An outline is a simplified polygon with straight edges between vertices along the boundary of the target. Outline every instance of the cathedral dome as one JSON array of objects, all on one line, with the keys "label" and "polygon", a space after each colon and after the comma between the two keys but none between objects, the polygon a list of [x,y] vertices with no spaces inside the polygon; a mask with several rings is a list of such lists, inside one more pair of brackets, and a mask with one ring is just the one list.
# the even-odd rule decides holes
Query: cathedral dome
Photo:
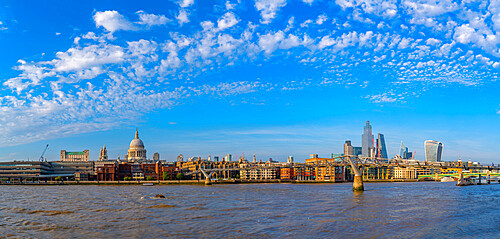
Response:
[{"label": "cathedral dome", "polygon": [[144,148],[144,144],[143,144],[142,140],[141,140],[137,138],[135,139],[133,139],[130,144],[129,148]]},{"label": "cathedral dome", "polygon": [[135,149],[139,148],[140,149],[144,149],[144,145],[142,140],[140,138],[139,140],[138,131],[136,130],[135,138],[131,141],[129,148],[131,149]]}]

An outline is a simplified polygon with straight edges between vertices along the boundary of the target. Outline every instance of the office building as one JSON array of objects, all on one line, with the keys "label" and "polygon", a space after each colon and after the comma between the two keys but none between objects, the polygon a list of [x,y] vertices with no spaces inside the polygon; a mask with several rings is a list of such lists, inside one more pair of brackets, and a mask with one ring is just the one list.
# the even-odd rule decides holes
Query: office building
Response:
[{"label": "office building", "polygon": [[431,162],[441,162],[442,152],[443,148],[443,144],[440,142],[432,140],[426,140],[424,143],[425,149],[425,153],[426,161]]},{"label": "office building", "polygon": [[372,156],[373,148],[373,143],[372,126],[371,126],[369,121],[366,121],[366,123],[364,127],[364,132],[362,136],[362,156],[366,157],[370,157]]},{"label": "office building", "polygon": [[379,158],[386,159],[388,158],[387,153],[385,141],[384,135],[379,133],[378,135],[377,142],[377,153],[376,157]]},{"label": "office building", "polygon": [[362,147],[353,147],[353,155],[358,156],[362,154]]},{"label": "office building", "polygon": [[353,148],[355,148],[351,145],[351,141],[350,140],[346,140],[344,144],[344,155],[354,155],[353,152]]},{"label": "office building", "polygon": [[408,152],[408,149],[403,143],[402,141],[401,143],[399,155],[401,158],[402,159],[413,159],[413,154],[412,152]]}]

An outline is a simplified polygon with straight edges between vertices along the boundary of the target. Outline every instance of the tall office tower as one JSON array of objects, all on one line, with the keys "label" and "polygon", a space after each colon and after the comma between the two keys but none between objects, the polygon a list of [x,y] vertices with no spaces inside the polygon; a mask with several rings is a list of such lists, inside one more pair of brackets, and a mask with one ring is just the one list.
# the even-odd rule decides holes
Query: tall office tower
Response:
[{"label": "tall office tower", "polygon": [[344,155],[354,155],[354,148],[351,144],[351,141],[350,140],[346,140],[344,144]]},{"label": "tall office tower", "polygon": [[232,161],[232,155],[231,154],[227,154],[224,159],[226,162],[231,161]]},{"label": "tall office tower", "polygon": [[288,156],[287,161],[288,165],[289,164],[293,163],[293,156]]},{"label": "tall office tower", "polygon": [[369,121],[366,121],[366,123],[364,127],[364,132],[362,136],[362,156],[369,157],[371,157],[371,152],[373,147],[373,143],[372,126],[371,126]]},{"label": "tall office tower", "polygon": [[442,152],[443,148],[443,144],[440,142],[432,140],[426,140],[424,143],[425,149],[426,161],[435,162],[441,162]]},{"label": "tall office tower", "polygon": [[407,159],[408,149],[403,143],[403,141],[401,141],[400,152],[399,154],[402,159]]},{"label": "tall office tower", "polygon": [[384,135],[379,133],[378,135],[377,142],[377,157],[380,158],[387,159],[387,153],[385,141]]}]

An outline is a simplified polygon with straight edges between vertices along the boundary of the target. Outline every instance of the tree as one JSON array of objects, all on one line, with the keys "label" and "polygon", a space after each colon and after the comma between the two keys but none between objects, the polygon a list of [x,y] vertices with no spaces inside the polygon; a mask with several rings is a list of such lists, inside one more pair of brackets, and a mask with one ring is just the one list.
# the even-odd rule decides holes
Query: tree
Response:
[{"label": "tree", "polygon": [[171,175],[167,172],[163,172],[162,178],[164,179],[162,180],[170,180],[171,179]]},{"label": "tree", "polygon": [[124,177],[125,182],[126,181],[128,181],[132,180],[132,178],[127,176],[128,177]]},{"label": "tree", "polygon": [[56,181],[61,181],[62,179],[62,177],[60,176],[58,176],[56,177],[55,178]]},{"label": "tree", "polygon": [[153,177],[149,176],[148,177],[147,175],[146,180],[149,181],[153,180]]},{"label": "tree", "polygon": [[178,180],[182,180],[184,177],[185,176],[181,173],[178,173],[176,176],[176,177]]}]

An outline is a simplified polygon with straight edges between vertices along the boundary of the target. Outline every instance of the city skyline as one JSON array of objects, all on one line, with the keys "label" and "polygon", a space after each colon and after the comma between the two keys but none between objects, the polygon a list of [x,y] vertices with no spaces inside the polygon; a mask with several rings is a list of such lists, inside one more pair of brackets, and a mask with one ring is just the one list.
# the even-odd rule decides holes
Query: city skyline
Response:
[{"label": "city skyline", "polygon": [[20,1],[4,1],[0,7],[0,81],[2,85],[0,92],[0,161],[38,159],[46,144],[50,144],[46,157],[58,158],[59,150],[90,150],[92,159],[96,159],[100,147],[106,143],[110,157],[123,156],[127,150],[130,132],[138,126],[149,152],[159,152],[162,159],[174,160],[177,154],[198,156],[209,155],[242,154],[284,160],[291,154],[300,161],[312,153],[326,156],[342,152],[344,140],[351,140],[353,145],[361,146],[361,127],[366,120],[373,122],[374,133],[383,133],[389,159],[398,152],[401,140],[419,160],[425,159],[423,141],[436,140],[444,143],[443,160],[471,159],[485,163],[499,163],[496,142],[500,142],[498,89],[500,10],[498,3],[404,1],[401,5],[394,2],[366,2],[306,0],[204,1],[184,0],[163,2],[151,1],[106,1],[64,2],[50,1],[25,4]]},{"label": "city skyline", "polygon": [[[371,148],[374,154],[372,156],[376,158],[390,159],[399,155],[404,159],[414,159],[422,161],[428,161],[427,148],[427,142],[438,142],[431,140],[426,140],[424,143],[424,151],[425,155],[423,159],[415,158],[413,154],[417,151],[410,152],[406,146],[406,152],[411,155],[407,158],[406,154],[401,155],[404,146],[402,141],[399,151],[392,156],[389,157],[386,151],[385,138],[383,134],[379,133],[375,145],[368,145],[364,147]],[[119,153],[111,157],[114,160],[118,159],[127,161],[130,157],[131,152],[131,148],[135,148],[139,147],[142,154],[139,161],[144,160],[160,160],[153,157],[160,157],[159,152],[151,153],[155,156],[147,157],[144,143],[139,137],[138,129],[136,127],[135,131],[135,135],[130,144],[126,153],[122,154]],[[235,152],[227,151],[220,154],[208,153],[208,156],[204,154],[197,154],[185,155],[182,153],[178,153],[177,156],[168,155],[167,158],[160,158],[164,161],[175,162],[180,154],[187,158],[201,158],[210,160],[212,154],[214,158],[223,158],[228,155],[235,159],[243,157],[249,161],[249,154],[244,152]],[[109,158],[108,156],[106,144],[103,144],[99,149],[98,157],[94,158],[87,148],[83,149],[70,149],[72,150],[61,149],[61,155],[65,155],[66,151],[81,153],[84,149],[87,159],[87,160],[98,161]],[[288,162],[290,157],[295,157],[289,154],[278,155],[276,160],[276,155],[270,155],[265,153],[259,156],[259,160],[266,161],[273,158],[273,160],[286,161],[281,158],[285,157]],[[361,141],[363,141],[367,132],[371,133],[372,125],[369,125],[369,121],[366,120]],[[340,152],[324,153],[320,154],[321,157],[329,157],[336,154],[346,153],[345,143]],[[302,162],[311,157],[301,156],[304,154],[300,152],[298,162]],[[45,160],[52,161],[58,160],[52,156],[47,159],[46,150],[43,150]],[[350,145],[354,147],[360,148],[359,156],[366,157],[362,153],[362,146]],[[10,159],[13,160],[37,160],[34,158],[28,158],[26,159]],[[253,152],[253,158],[255,161],[256,154]],[[348,140],[344,143],[351,142],[353,140]],[[378,143],[381,138],[381,144]],[[356,153],[352,153],[353,155],[357,155]],[[48,144],[45,146],[48,148]]]}]

